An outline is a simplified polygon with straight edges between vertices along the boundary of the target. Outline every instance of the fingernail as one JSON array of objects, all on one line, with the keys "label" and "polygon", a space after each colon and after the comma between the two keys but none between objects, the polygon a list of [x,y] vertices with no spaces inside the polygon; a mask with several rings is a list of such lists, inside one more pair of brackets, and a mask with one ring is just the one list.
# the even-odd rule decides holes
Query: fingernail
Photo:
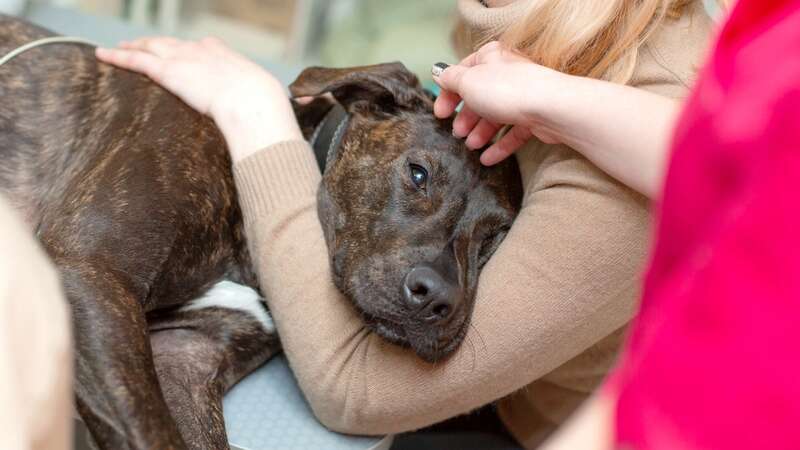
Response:
[{"label": "fingernail", "polygon": [[439,63],[435,63],[432,67],[431,72],[434,77],[439,77],[449,66],[449,64],[441,62],[437,62]]}]

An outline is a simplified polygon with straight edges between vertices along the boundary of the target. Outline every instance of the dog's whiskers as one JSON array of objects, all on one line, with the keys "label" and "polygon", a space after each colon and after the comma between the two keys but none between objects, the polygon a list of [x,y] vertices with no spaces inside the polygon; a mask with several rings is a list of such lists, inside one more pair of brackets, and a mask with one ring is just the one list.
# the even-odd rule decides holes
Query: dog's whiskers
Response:
[{"label": "dog's whiskers", "polygon": [[483,347],[483,350],[486,351],[487,349],[485,341],[481,334],[475,325],[471,322],[470,321],[469,326],[469,327],[474,330],[477,335],[480,339]]},{"label": "dog's whiskers", "polygon": [[472,361],[472,365],[471,372],[474,372],[476,366],[476,362],[477,358],[476,351],[474,344],[470,338],[468,334],[466,336],[465,334],[465,339],[466,343],[470,346]]}]

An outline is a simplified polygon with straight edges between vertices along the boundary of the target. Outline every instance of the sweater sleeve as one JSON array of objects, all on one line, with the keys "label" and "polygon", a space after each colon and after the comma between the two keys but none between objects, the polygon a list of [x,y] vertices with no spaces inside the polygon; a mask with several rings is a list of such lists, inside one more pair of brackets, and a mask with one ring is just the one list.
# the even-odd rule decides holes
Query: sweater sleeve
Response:
[{"label": "sweater sleeve", "polygon": [[325,241],[316,211],[315,192],[321,176],[306,142],[285,142],[262,151],[236,164],[235,171],[249,243],[260,280],[290,363],[302,389],[319,420],[335,431],[362,434],[396,433],[416,429],[465,412],[502,397],[543,376],[624,324],[630,317],[639,282],[638,275],[646,244],[648,216],[644,200],[605,175],[576,153],[564,147],[524,150],[519,156],[526,192],[523,209],[502,245],[484,268],[479,284],[472,324],[463,345],[447,360],[434,365],[423,362],[412,351],[389,344],[367,329],[347,300],[332,283]]},{"label": "sweater sleeve", "polygon": [[[410,351],[389,344],[366,328],[346,298],[333,286],[326,247],[316,209],[316,190],[321,177],[307,142],[281,142],[238,163],[234,169],[252,255],[287,356],[302,389],[319,420],[335,431],[360,434],[385,434],[413,430],[471,410],[502,397],[552,372],[625,324],[632,317],[649,235],[649,216],[645,199],[612,179],[568,147],[531,144],[517,154],[525,187],[524,206],[503,243],[481,272],[472,324],[463,345],[447,360],[431,366]],[[711,28],[710,19],[698,9],[656,33],[642,57],[632,85],[674,98],[685,94]],[[591,372],[572,371],[570,376],[591,377]]]}]

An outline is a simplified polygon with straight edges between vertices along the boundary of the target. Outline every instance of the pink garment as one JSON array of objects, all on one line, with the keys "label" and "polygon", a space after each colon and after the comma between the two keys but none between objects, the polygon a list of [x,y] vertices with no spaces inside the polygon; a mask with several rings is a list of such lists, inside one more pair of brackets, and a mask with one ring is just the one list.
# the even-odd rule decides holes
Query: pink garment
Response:
[{"label": "pink garment", "polygon": [[646,281],[640,313],[636,318],[623,359],[609,386],[617,394],[616,439],[619,447],[637,449],[800,449],[800,0],[740,0],[723,32],[681,120],[675,136],[672,161],[663,194],[655,250]]}]

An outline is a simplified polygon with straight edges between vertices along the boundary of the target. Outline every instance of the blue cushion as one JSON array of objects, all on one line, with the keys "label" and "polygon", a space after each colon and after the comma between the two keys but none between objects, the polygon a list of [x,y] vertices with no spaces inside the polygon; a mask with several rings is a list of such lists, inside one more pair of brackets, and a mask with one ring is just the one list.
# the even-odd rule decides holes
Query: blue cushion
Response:
[{"label": "blue cushion", "polygon": [[264,450],[271,449],[294,450],[345,450],[388,449],[391,443],[391,438],[374,438],[350,436],[332,432],[323,427],[314,417],[291,372],[284,355],[276,357],[234,386],[225,397],[223,410],[230,444],[243,450]]}]

